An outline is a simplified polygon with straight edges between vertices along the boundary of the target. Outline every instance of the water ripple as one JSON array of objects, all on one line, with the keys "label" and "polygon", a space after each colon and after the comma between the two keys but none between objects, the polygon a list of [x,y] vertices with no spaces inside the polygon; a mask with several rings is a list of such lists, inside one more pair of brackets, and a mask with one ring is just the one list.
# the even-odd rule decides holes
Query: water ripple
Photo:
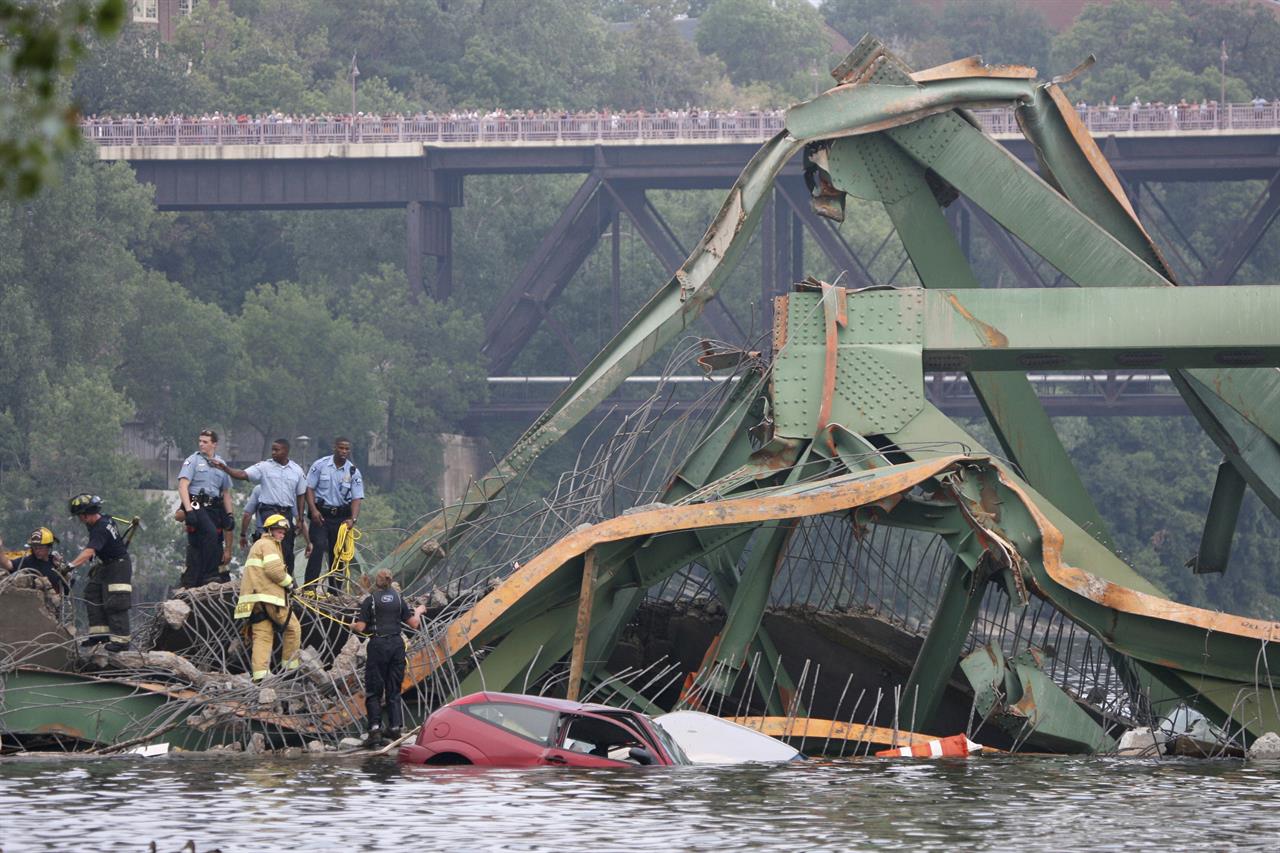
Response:
[{"label": "water ripple", "polygon": [[[917,762],[815,761],[782,765],[631,770],[404,768],[387,759],[260,762],[248,759],[176,756],[152,760],[0,761],[0,847],[7,853],[22,851],[144,851],[152,839],[167,853],[192,839],[200,851],[414,849],[522,851],[608,850],[824,850],[1077,849],[1138,850],[1156,847],[1189,850],[1280,848],[1280,764],[1027,757],[995,757]],[[71,828],[91,828],[87,838]]]}]

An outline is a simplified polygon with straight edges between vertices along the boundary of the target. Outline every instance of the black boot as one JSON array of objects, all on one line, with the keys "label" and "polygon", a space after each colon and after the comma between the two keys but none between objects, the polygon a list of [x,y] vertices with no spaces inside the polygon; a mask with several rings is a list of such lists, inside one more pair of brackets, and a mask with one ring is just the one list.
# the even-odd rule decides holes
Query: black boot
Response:
[{"label": "black boot", "polygon": [[100,636],[90,636],[79,641],[79,646],[82,648],[90,648],[94,646],[108,642],[109,638],[104,635]]},{"label": "black boot", "polygon": [[400,738],[402,734],[402,729],[399,727],[389,727],[386,731],[387,740],[394,741]]},{"label": "black boot", "polygon": [[130,644],[111,641],[111,642],[106,643],[105,648],[108,652],[119,652],[128,651],[130,648]]},{"label": "black boot", "polygon": [[383,742],[381,727],[377,725],[371,727],[363,744],[364,748],[375,749],[381,746]]}]

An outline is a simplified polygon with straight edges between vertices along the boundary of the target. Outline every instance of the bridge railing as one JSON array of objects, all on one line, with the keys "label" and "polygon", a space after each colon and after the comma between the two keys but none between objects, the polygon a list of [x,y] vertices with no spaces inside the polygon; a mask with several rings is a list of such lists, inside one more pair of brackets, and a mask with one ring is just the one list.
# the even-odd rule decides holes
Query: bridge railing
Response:
[{"label": "bridge railing", "polygon": [[[667,141],[756,142],[769,138],[783,128],[783,113],[668,115],[590,114],[538,117],[432,118],[381,117],[254,120],[191,118],[86,119],[80,124],[84,137],[93,143],[104,146],[268,145],[361,143],[488,144],[522,143],[537,144]],[[1077,108],[1086,129],[1097,135],[1261,131],[1280,130],[1280,105],[1279,101],[1263,105],[1235,104],[1223,106],[1171,105]],[[974,114],[985,131],[998,135],[1020,133],[1012,109],[975,110]]]}]

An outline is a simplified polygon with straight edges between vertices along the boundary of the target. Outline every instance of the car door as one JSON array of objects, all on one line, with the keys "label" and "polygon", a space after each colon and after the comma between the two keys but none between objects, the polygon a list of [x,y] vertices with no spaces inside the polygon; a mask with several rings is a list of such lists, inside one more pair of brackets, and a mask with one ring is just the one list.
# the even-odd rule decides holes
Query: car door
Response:
[{"label": "car door", "polygon": [[[633,728],[603,715],[586,712],[562,713],[554,744],[542,753],[539,763],[546,765],[589,767],[610,767],[633,766],[643,763],[646,755],[650,764],[666,764],[664,757],[653,753],[653,748],[645,738]],[[632,750],[642,750],[643,754],[632,753]]]},{"label": "car door", "polygon": [[499,766],[531,766],[542,763],[540,759],[545,750],[554,743],[558,722],[558,714],[553,710],[525,703],[497,701],[463,705],[458,709],[475,722],[468,726],[456,726],[449,737],[468,743],[485,756],[488,763]]}]

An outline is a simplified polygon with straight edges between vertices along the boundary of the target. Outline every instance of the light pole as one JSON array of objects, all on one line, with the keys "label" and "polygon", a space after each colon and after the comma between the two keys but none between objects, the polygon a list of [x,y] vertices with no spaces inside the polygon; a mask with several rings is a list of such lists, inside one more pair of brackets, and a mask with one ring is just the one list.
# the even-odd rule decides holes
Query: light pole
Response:
[{"label": "light pole", "polygon": [[1220,83],[1219,116],[1218,127],[1226,127],[1222,116],[1226,109],[1225,86],[1226,88],[1225,70],[1228,59],[1228,55],[1225,43],[1225,39],[1221,42],[1220,67]]},{"label": "light pole", "polygon": [[354,122],[356,114],[356,87],[357,79],[360,74],[356,61],[356,53],[353,52],[353,56],[349,74],[351,82],[351,115]]},{"label": "light pole", "polygon": [[310,437],[306,435],[300,435],[295,438],[298,443],[302,459],[302,467],[306,468],[307,464],[307,454],[310,441]]}]

